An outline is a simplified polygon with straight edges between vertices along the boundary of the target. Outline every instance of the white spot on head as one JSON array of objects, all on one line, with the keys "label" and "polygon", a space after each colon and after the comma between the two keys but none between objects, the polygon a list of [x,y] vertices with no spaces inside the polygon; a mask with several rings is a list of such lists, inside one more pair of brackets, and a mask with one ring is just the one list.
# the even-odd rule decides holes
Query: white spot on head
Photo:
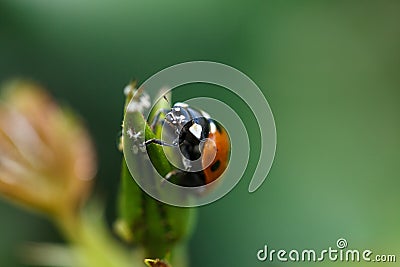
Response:
[{"label": "white spot on head", "polygon": [[202,110],[201,111],[202,116],[208,119],[210,119],[211,118],[209,114],[206,112]]},{"label": "white spot on head", "polygon": [[188,106],[186,103],[178,102],[174,104],[174,108],[175,107],[187,108]]},{"label": "white spot on head", "polygon": [[175,107],[174,110],[176,112],[180,112],[181,108],[179,107]]},{"label": "white spot on head", "polygon": [[210,131],[211,133],[215,133],[217,130],[215,123],[211,122],[210,125]]},{"label": "white spot on head", "polygon": [[189,129],[190,132],[198,139],[200,139],[202,131],[202,126],[196,123],[194,123]]}]

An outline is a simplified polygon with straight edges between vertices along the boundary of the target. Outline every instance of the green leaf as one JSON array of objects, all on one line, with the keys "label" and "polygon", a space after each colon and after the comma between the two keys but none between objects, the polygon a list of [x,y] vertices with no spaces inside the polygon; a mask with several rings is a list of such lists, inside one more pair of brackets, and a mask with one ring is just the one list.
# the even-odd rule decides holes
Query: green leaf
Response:
[{"label": "green leaf", "polygon": [[[124,158],[122,164],[121,183],[118,201],[118,219],[115,225],[115,229],[121,238],[128,242],[132,242],[139,245],[145,249],[146,257],[153,258],[163,258],[169,253],[173,253],[175,246],[187,240],[190,235],[195,216],[194,209],[174,207],[160,202],[147,195],[136,183],[131,174],[140,177],[146,177],[146,179],[155,179],[154,170],[145,169],[146,164],[143,164],[146,159],[142,153],[136,153],[134,156],[134,161],[130,163],[130,167],[133,173],[130,172]],[[164,176],[174,168],[165,156],[163,149],[160,145],[151,144],[147,146],[147,152],[155,169],[160,175]],[[160,127],[156,127],[155,134],[151,129],[142,114],[138,111],[134,111],[129,113],[130,122],[135,129],[145,129],[145,139],[159,138],[160,134]],[[139,98],[140,93],[134,88],[136,84],[131,84],[128,92],[125,107],[125,111],[127,106],[132,99]],[[158,110],[169,107],[169,101],[162,99],[155,106],[150,115],[150,122]],[[176,256],[172,254],[172,258]]]}]

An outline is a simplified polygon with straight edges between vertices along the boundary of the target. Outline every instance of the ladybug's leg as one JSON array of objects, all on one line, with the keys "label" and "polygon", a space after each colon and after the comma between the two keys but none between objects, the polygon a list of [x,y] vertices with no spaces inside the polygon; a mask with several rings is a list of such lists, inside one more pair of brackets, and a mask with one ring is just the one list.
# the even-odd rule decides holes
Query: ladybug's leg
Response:
[{"label": "ladybug's leg", "polygon": [[179,177],[183,176],[183,172],[180,170],[174,169],[176,170],[173,170],[167,173],[164,177],[164,178],[161,182],[161,184],[164,184],[167,180],[168,182],[171,178],[175,177]]},{"label": "ladybug's leg", "polygon": [[[197,187],[201,186],[206,185],[204,174],[203,172],[186,172],[182,170],[176,169],[171,171],[164,177],[165,181],[170,181],[178,185],[186,187]],[[164,181],[163,179],[162,184]]]},{"label": "ladybug's leg", "polygon": [[[172,178],[177,179],[179,180],[177,181],[181,181],[184,176],[184,172],[178,169],[175,169],[169,172],[164,176],[164,180],[161,181],[161,183],[163,183],[167,181],[170,181]],[[178,184],[179,186],[179,183]]]},{"label": "ladybug's leg", "polygon": [[153,139],[155,138],[147,140],[144,143],[145,146],[152,144],[157,144],[163,146],[165,146],[174,147],[178,145],[170,144],[168,143],[158,139]]},{"label": "ladybug's leg", "polygon": [[164,177],[167,181],[168,180],[173,176],[175,176],[183,172],[181,171],[176,169],[174,170],[173,170],[167,173],[168,174]]}]

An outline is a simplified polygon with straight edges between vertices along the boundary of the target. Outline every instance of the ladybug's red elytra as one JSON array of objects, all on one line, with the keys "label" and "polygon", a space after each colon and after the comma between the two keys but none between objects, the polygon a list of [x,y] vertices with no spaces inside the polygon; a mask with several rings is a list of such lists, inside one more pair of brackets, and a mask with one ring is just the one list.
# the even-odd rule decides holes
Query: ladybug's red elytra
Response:
[{"label": "ladybug's red elytra", "polygon": [[[156,139],[150,139],[145,142],[145,145],[154,144],[179,147],[182,154],[182,160],[185,170],[175,170],[167,174],[165,178],[181,186],[190,187],[202,186],[211,183],[220,177],[224,172],[228,166],[230,155],[230,141],[229,136],[226,130],[221,124],[214,120],[205,112],[191,107],[185,103],[178,102],[169,110],[162,110],[157,113],[151,126],[152,128],[159,123],[164,124],[171,133],[177,135],[172,144]],[[160,121],[160,114],[165,114],[165,118]],[[201,166],[192,166],[196,163]]]}]

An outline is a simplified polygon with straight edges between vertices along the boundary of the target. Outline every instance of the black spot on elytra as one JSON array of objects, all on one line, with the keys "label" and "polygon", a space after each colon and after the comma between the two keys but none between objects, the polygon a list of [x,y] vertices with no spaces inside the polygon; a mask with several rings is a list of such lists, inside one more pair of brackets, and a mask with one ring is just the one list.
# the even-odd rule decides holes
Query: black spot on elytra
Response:
[{"label": "black spot on elytra", "polygon": [[218,170],[218,169],[220,166],[220,160],[217,160],[211,167],[211,171],[213,172],[217,170]]}]

